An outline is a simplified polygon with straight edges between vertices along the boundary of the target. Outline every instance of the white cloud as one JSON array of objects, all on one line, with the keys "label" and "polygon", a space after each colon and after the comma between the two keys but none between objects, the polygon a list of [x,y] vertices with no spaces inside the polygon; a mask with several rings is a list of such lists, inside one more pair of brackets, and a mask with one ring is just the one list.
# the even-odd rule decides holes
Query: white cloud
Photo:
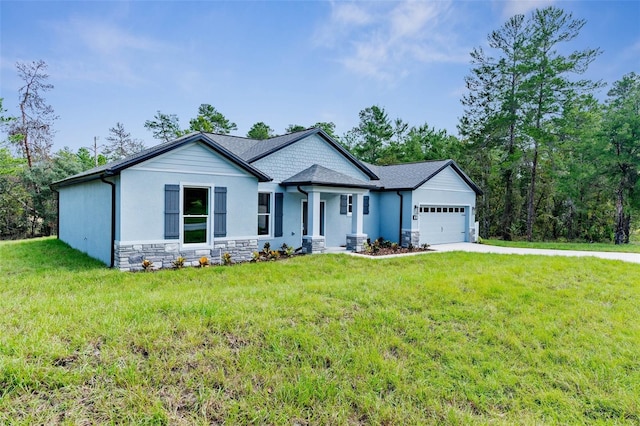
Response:
[{"label": "white cloud", "polygon": [[504,18],[509,18],[517,14],[526,14],[531,11],[537,9],[541,9],[552,5],[556,0],[506,0],[508,1],[499,0],[499,4],[503,5],[502,13]]},{"label": "white cloud", "polygon": [[385,2],[333,3],[329,20],[323,22],[322,26],[316,34],[316,44],[331,50],[337,61],[354,73],[382,80],[397,80],[408,74],[418,63],[467,62],[468,48],[462,48],[456,45],[457,38],[454,29],[455,15],[451,13],[452,1],[423,2],[410,1],[408,2]]}]

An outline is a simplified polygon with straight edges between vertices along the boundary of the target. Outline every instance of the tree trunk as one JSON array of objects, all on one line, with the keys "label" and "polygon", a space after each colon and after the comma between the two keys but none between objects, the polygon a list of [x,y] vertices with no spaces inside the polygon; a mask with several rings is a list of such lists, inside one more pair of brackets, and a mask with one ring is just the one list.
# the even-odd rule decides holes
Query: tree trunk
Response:
[{"label": "tree trunk", "polygon": [[507,163],[508,168],[504,174],[505,193],[504,204],[504,209],[501,224],[501,235],[504,240],[508,241],[512,241],[512,227],[514,215],[513,177],[513,157],[515,150],[515,125],[512,121],[510,125],[509,134],[509,141]]},{"label": "tree trunk", "polygon": [[623,244],[626,240],[628,243],[628,235],[625,235],[625,226],[624,201],[624,192],[621,184],[617,191],[616,204],[616,223],[614,237],[614,242],[616,245]]},{"label": "tree trunk", "polygon": [[533,225],[535,218],[535,197],[537,172],[538,154],[538,144],[537,140],[534,144],[534,155],[533,159],[531,177],[530,186],[530,190],[528,195],[527,210],[527,221],[526,225],[527,229],[527,241],[532,241]]}]

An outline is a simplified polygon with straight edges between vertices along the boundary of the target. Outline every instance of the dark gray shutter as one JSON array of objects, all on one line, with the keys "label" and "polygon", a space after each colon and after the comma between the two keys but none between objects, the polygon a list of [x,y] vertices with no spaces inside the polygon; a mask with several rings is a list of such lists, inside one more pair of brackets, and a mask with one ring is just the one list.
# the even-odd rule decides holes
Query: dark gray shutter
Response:
[{"label": "dark gray shutter", "polygon": [[283,193],[275,193],[275,216],[274,233],[274,237],[282,237],[283,235]]},{"label": "dark gray shutter", "polygon": [[348,195],[341,195],[340,198],[340,214],[342,215],[346,215],[348,210]]},{"label": "dark gray shutter", "polygon": [[165,187],[165,239],[179,239],[180,224],[179,222],[180,208],[180,186],[168,184]]},{"label": "dark gray shutter", "polygon": [[214,192],[214,237],[225,237],[227,234],[226,220],[227,212],[227,187],[215,187]]},{"label": "dark gray shutter", "polygon": [[369,213],[369,196],[364,196],[363,199],[363,213],[364,215],[368,215]]}]

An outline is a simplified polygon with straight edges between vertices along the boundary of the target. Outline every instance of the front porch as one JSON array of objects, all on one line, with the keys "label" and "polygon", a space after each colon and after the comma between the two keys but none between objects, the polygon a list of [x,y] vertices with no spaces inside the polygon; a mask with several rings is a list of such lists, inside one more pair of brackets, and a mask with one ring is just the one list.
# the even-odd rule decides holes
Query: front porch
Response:
[{"label": "front porch", "polygon": [[[334,188],[309,186],[297,188],[307,195],[303,211],[303,229],[302,242],[303,252],[308,254],[325,253],[329,249],[336,253],[339,249],[353,251],[361,251],[364,243],[369,237],[363,232],[365,196],[366,190],[355,188]],[[342,198],[348,197],[348,204],[339,208],[349,210],[343,212],[350,221],[350,232],[344,233],[344,231],[333,225],[338,219],[342,219],[337,211],[326,211],[326,198],[338,196]],[[340,238],[340,246],[336,246],[336,238]],[[331,239],[332,244],[327,244],[327,239]],[[344,243],[347,247],[341,247]]]}]

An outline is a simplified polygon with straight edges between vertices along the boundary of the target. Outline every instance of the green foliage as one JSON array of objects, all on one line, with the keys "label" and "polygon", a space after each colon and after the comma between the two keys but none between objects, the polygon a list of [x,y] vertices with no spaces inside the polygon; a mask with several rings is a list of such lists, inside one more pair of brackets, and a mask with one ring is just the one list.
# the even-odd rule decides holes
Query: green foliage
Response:
[{"label": "green foliage", "polygon": [[229,252],[225,252],[222,256],[222,259],[223,265],[228,266],[232,265],[233,263],[231,254]]},{"label": "green foliage", "polygon": [[469,90],[462,100],[466,110],[458,128],[465,139],[459,162],[485,192],[478,204],[478,216],[481,234],[485,236],[497,235],[506,240],[521,238],[536,239],[569,238],[601,241],[611,238],[611,198],[605,176],[612,172],[600,160],[603,156],[601,139],[597,136],[601,118],[600,107],[590,94],[600,84],[577,78],[601,52],[597,49],[571,50],[571,43],[579,34],[586,22],[556,7],[535,10],[528,16],[516,15],[488,36],[489,52],[477,47],[471,53],[473,67],[466,81]]},{"label": "green foliage", "polygon": [[263,122],[256,122],[250,129],[247,134],[248,138],[263,140],[268,139],[274,136],[274,132],[272,128]]},{"label": "green foliage", "polygon": [[249,263],[228,268],[186,269],[178,273],[163,270],[152,274],[127,274],[112,270],[51,238],[22,242],[0,242],[0,366],[0,424],[92,423],[99,424],[350,424],[635,424],[639,422],[637,351],[640,345],[638,265],[600,259],[444,253],[372,261],[343,255],[303,256],[280,262]]},{"label": "green foliage", "polygon": [[143,127],[152,132],[154,138],[163,142],[168,142],[183,135],[184,133],[180,128],[178,115],[172,114],[165,114],[159,111],[158,110],[153,120],[146,120]]},{"label": "green foliage", "polygon": [[603,131],[605,139],[609,142],[605,153],[604,164],[612,170],[609,174],[614,188],[615,198],[615,235],[614,240],[616,244],[628,243],[631,233],[631,212],[640,210],[640,76],[631,72],[615,83],[608,93],[608,98],[603,119]]},{"label": "green foliage", "polygon": [[233,122],[229,121],[225,116],[209,104],[201,104],[199,108],[197,117],[189,121],[190,126],[189,130],[195,132],[200,132],[224,134],[228,134],[232,131],[237,129],[237,125]]}]

